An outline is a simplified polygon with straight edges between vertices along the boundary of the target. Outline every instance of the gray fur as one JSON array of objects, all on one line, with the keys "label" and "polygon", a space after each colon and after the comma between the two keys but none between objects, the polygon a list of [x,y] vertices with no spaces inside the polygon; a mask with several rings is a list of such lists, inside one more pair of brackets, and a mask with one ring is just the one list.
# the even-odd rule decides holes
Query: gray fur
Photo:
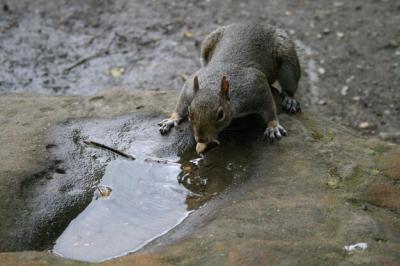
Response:
[{"label": "gray fur", "polygon": [[[301,71],[294,44],[289,38],[285,32],[272,26],[256,25],[231,24],[217,29],[207,36],[201,46],[201,59],[203,66],[187,80],[182,89],[175,111],[179,115],[178,123],[188,117],[188,106],[196,116],[200,125],[212,127],[212,120],[221,104],[219,93],[222,76],[227,76],[230,86],[229,95],[229,104],[228,125],[232,119],[252,113],[259,113],[265,120],[266,124],[277,119],[275,103],[272,96],[270,85],[278,79],[285,95],[293,96],[296,91]],[[193,80],[195,76],[199,79],[200,89],[196,94],[193,90]],[[282,128],[282,130],[266,130],[266,136],[270,132],[276,132],[279,137],[283,129],[278,123],[274,128]],[[166,124],[171,125],[167,131],[175,124],[167,121]]]}]

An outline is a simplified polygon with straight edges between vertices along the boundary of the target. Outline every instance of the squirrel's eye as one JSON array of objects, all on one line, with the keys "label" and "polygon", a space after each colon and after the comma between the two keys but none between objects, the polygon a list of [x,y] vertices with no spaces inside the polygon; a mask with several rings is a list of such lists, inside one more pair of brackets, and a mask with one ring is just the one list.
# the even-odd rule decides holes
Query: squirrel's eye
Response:
[{"label": "squirrel's eye", "polygon": [[223,110],[219,110],[217,114],[217,117],[218,121],[222,121],[224,118],[224,114]]}]

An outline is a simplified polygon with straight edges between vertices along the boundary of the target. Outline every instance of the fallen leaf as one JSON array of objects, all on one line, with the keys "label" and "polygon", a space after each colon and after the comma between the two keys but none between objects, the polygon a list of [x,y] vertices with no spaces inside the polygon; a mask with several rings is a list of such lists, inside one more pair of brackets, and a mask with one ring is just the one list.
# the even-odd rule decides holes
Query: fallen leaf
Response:
[{"label": "fallen leaf", "polygon": [[119,77],[123,75],[125,71],[125,68],[121,67],[111,67],[109,70],[109,74],[113,77]]},{"label": "fallen leaf", "polygon": [[184,34],[185,37],[188,38],[192,38],[194,34],[194,33],[190,31],[186,31]]},{"label": "fallen leaf", "polygon": [[98,191],[100,196],[103,197],[109,197],[111,195],[112,189],[111,187],[103,185],[101,185],[96,187]]}]

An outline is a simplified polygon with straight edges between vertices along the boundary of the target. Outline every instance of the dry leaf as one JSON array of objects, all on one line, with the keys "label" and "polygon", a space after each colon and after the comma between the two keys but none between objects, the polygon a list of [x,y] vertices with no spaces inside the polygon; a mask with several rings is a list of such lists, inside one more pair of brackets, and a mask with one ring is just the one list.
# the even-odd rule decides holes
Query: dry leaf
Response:
[{"label": "dry leaf", "polygon": [[123,75],[125,71],[125,68],[121,67],[111,67],[109,70],[109,74],[113,77],[119,77]]},{"label": "dry leaf", "polygon": [[188,31],[184,33],[184,35],[186,38],[190,38],[193,37],[194,33],[190,31]]},{"label": "dry leaf", "polygon": [[112,189],[111,187],[103,185],[99,185],[101,186],[97,186],[97,189],[101,197],[109,197],[111,195]]}]

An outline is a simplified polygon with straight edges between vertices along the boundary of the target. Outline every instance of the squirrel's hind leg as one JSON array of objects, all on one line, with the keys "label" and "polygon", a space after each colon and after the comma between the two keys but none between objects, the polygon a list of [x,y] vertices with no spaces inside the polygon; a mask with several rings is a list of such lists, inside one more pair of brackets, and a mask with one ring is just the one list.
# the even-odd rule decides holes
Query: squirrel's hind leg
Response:
[{"label": "squirrel's hind leg", "polygon": [[282,95],[282,101],[281,103],[282,107],[286,112],[293,113],[293,114],[301,111],[301,107],[299,102],[293,98],[288,95],[284,90],[281,95]]},{"label": "squirrel's hind leg", "polygon": [[292,113],[296,113],[301,110],[300,103],[296,100],[293,97],[298,88],[298,84],[300,79],[301,72],[296,52],[293,48],[286,52],[291,53],[287,56],[282,56],[281,63],[278,74],[278,80],[282,88],[282,102],[281,102],[283,109],[287,112]]}]

